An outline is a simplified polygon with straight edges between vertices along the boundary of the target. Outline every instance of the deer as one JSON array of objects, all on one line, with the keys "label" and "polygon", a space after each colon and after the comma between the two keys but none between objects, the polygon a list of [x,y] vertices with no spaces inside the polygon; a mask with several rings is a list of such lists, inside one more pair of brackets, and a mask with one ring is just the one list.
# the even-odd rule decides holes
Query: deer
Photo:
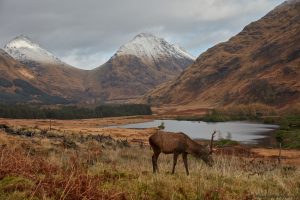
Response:
[{"label": "deer", "polygon": [[153,151],[152,161],[153,169],[153,173],[159,172],[157,163],[160,153],[169,154],[173,154],[173,163],[172,174],[176,173],[175,172],[175,167],[177,163],[177,159],[180,154],[182,154],[182,156],[187,175],[189,175],[187,155],[190,154],[195,157],[204,161],[208,166],[212,166],[213,162],[212,156],[213,150],[213,141],[216,131],[214,131],[211,137],[210,145],[211,146],[207,147],[198,143],[185,134],[181,132],[177,133],[172,133],[166,132],[158,131],[149,137],[149,143]]}]

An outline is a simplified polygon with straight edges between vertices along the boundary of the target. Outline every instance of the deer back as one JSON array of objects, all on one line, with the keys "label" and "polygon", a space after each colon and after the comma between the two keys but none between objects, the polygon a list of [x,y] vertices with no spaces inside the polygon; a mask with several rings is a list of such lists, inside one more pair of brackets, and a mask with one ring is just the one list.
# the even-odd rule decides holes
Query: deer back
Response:
[{"label": "deer back", "polygon": [[188,144],[187,139],[188,139],[186,135],[182,133],[171,133],[159,131],[159,132],[156,133],[149,138],[150,145],[160,149],[161,152],[166,153],[172,153],[176,152],[181,153],[186,152],[186,151],[188,148]]}]

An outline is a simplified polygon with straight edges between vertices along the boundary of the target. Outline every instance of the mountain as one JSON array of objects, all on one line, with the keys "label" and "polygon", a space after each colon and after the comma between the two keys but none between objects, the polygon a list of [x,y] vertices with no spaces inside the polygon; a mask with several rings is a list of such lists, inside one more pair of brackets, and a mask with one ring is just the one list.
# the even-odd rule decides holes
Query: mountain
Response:
[{"label": "mountain", "polygon": [[35,72],[17,61],[6,53],[4,50],[0,49],[0,102],[11,103],[25,103],[30,102],[35,103],[39,102],[50,103],[66,103],[66,100],[60,97],[54,95],[50,95],[38,88],[38,86],[43,83],[35,79]]},{"label": "mountain", "polygon": [[35,83],[39,83],[38,87],[42,90],[46,92],[51,95],[58,96],[72,102],[80,100],[85,89],[84,83],[84,79],[87,74],[87,71],[75,68],[63,62],[48,51],[44,49],[38,44],[34,42],[29,38],[21,35],[15,38],[5,45],[4,50],[12,57],[28,68],[26,69],[33,71],[33,76],[31,81]]},{"label": "mountain", "polygon": [[[196,59],[188,53],[181,47],[176,44],[172,45],[167,42],[163,39],[155,36],[149,33],[141,33],[136,36],[129,42],[120,47],[120,49],[116,52],[115,56],[130,55],[136,56],[145,60],[145,61],[152,62],[159,62],[160,59],[169,58],[176,58],[185,60],[187,59],[192,60]],[[185,67],[179,66],[179,68],[183,68]]]},{"label": "mountain", "polygon": [[117,52],[103,65],[89,72],[89,79],[88,89],[89,95],[98,97],[95,101],[108,101],[113,102],[126,101],[130,99],[137,98],[156,86],[177,76],[188,66],[194,61],[194,58],[184,50],[176,45],[172,45],[165,41],[165,40],[148,33],[141,33],[136,36],[129,42],[121,46]]},{"label": "mountain", "polygon": [[[183,70],[194,61],[194,58],[190,55],[182,48],[177,45],[172,45],[162,39],[149,34],[142,33],[136,36],[133,40],[122,46],[111,58],[107,63],[93,70],[80,70],[65,63],[35,42],[25,36],[19,36],[10,41],[4,48],[5,52],[1,49],[1,56],[0,69],[2,73],[0,84],[4,84],[0,88],[3,93],[1,101],[5,100],[4,92],[10,95],[9,101],[24,102],[44,102],[51,103],[51,97],[59,97],[59,99],[54,99],[54,103],[60,102],[79,103],[118,102],[123,102],[137,97],[142,95],[159,84],[169,80],[180,74]],[[34,92],[30,90],[23,94],[23,99],[17,95],[18,91],[14,85],[16,80],[25,84],[33,90],[37,90],[41,92]],[[48,101],[40,97],[42,93],[49,96]],[[5,74],[9,74],[10,79],[7,79]],[[12,88],[7,81],[14,84]]]},{"label": "mountain", "polygon": [[144,96],[143,101],[159,104],[195,105],[218,106],[232,104],[244,104],[257,102],[275,106],[282,106],[299,102],[300,98],[300,0],[293,0],[284,2],[259,20],[248,25],[238,34],[226,42],[217,45],[209,49],[198,57],[194,63],[177,78],[168,83],[161,85],[150,93]]},{"label": "mountain", "polygon": [[25,36],[22,35],[15,38],[5,45],[4,50],[11,56],[17,60],[25,64],[33,62],[48,64],[64,64],[63,62],[46,50],[42,48],[38,44],[31,41],[31,39]]}]

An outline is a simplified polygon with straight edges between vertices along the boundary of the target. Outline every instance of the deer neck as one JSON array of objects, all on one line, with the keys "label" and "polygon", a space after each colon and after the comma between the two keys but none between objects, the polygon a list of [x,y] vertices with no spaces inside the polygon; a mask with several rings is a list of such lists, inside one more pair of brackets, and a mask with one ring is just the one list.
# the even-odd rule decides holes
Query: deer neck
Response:
[{"label": "deer neck", "polygon": [[187,153],[194,155],[198,153],[196,152],[198,152],[200,151],[198,150],[203,148],[203,146],[192,140],[188,141]]}]

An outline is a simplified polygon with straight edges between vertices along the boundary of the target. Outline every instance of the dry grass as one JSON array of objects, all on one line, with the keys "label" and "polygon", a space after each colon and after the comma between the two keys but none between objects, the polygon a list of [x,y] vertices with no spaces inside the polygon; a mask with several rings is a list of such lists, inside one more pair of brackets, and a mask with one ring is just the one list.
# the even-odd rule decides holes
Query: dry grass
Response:
[{"label": "dry grass", "polygon": [[289,165],[278,166],[276,160],[271,157],[264,157],[249,155],[251,157],[236,156],[220,154],[214,156],[215,164],[212,168],[189,156],[190,176],[186,176],[181,158],[178,162],[175,175],[170,174],[172,163],[172,156],[162,154],[159,159],[160,174],[152,174],[151,156],[153,151],[148,147],[141,148],[137,146],[125,147],[91,141],[86,141],[78,144],[78,149],[66,148],[57,141],[47,138],[27,138],[16,136],[8,136],[2,133],[0,137],[0,199],[226,199],[260,199],[258,195],[281,195],[298,198],[300,194],[300,172],[296,166]]},{"label": "dry grass", "polygon": [[89,175],[87,166],[86,168],[83,161],[84,154],[81,154],[82,158],[78,158],[78,152],[64,152],[61,154],[56,154],[48,157],[41,155],[33,150],[30,151],[26,150],[21,146],[17,148],[12,148],[2,144],[0,151],[0,199],[30,199],[34,198],[41,199],[96,199],[119,199],[113,197],[114,193],[113,190],[109,191],[103,192],[98,189],[103,179],[100,175]]},{"label": "dry grass", "polygon": [[180,160],[177,167],[175,176],[170,174],[172,163],[172,156],[162,155],[159,159],[160,174],[153,175],[151,171],[151,151],[147,149],[133,148],[124,150],[108,151],[103,152],[103,160],[91,168],[91,172],[95,174],[107,173],[118,174],[118,181],[108,181],[106,185],[105,189],[115,188],[126,193],[129,199],[255,199],[255,196],[262,195],[275,195],[296,196],[300,197],[300,174],[296,167],[279,167],[274,159],[247,158],[231,156],[215,156],[215,165],[211,168],[201,162],[190,157],[189,159],[191,175],[186,176],[182,161]]},{"label": "dry grass", "polygon": [[281,109],[281,113],[287,115],[300,115],[300,103],[295,103],[295,104],[288,106],[284,107],[286,108]]}]

